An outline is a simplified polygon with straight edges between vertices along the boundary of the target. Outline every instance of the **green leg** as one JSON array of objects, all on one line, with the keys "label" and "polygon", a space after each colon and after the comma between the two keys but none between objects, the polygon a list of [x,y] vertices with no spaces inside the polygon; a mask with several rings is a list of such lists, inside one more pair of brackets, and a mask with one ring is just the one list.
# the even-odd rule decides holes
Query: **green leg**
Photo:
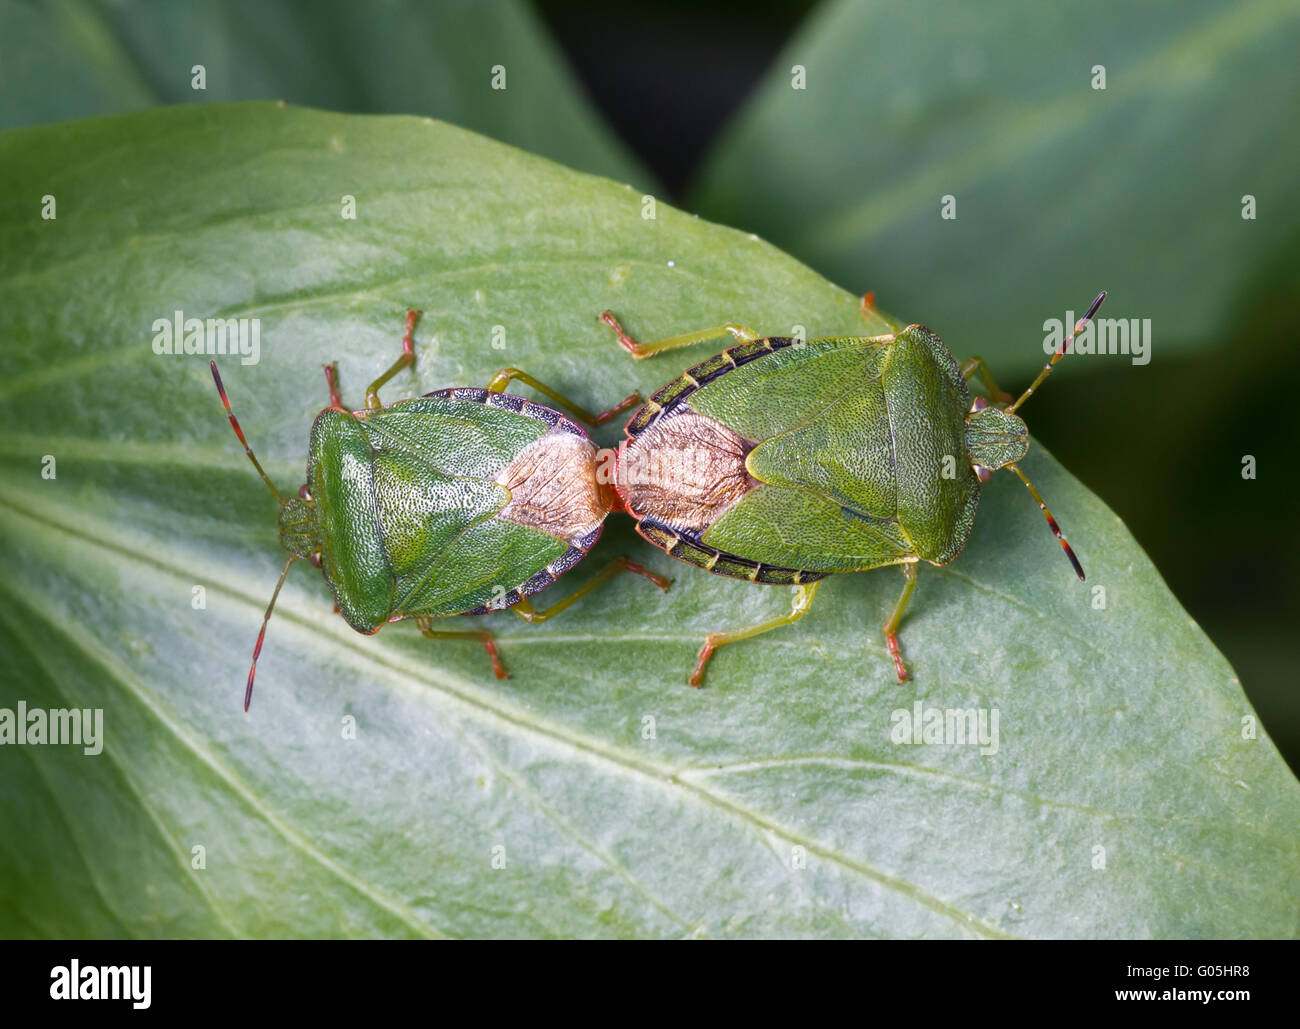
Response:
[{"label": "green leg", "polygon": [[916,584],[917,576],[917,565],[913,562],[901,565],[905,581],[901,595],[889,617],[882,627],[886,640],[887,647],[894,663],[899,683],[905,682],[909,677],[901,657],[897,633],[905,609]]},{"label": "green leg", "polygon": [[584,423],[591,426],[600,425],[621,412],[641,403],[640,394],[634,392],[614,407],[598,414],[593,414],[531,376],[516,368],[505,368],[496,373],[485,388],[492,392],[504,392],[511,380],[519,380],[551,399],[563,407]]},{"label": "green leg", "polygon": [[716,649],[724,645],[746,639],[798,621],[809,610],[821,580],[810,584],[798,586],[790,613],[746,628],[710,634],[699,652],[696,666],[688,681],[691,686],[700,687],[706,665]]},{"label": "green leg", "polygon": [[964,380],[969,381],[973,375],[978,374],[984,386],[989,399],[996,403],[1009,404],[1013,398],[998,387],[987,365],[981,357],[974,356],[963,361],[960,367],[960,371]]},{"label": "green leg", "polygon": [[368,386],[365,395],[366,408],[371,410],[380,409],[383,405],[378,395],[378,390],[402,370],[414,364],[415,359],[413,351],[413,331],[420,312],[408,309],[405,330],[402,342],[403,352],[390,368]]},{"label": "green leg", "polygon": [[642,566],[630,561],[624,555],[614,559],[587,583],[564,599],[549,607],[538,611],[526,597],[510,609],[520,617],[531,624],[545,621],[566,609],[589,593],[624,571],[629,571],[642,576],[663,590],[667,591],[672,581],[652,573]]},{"label": "green leg", "polygon": [[416,618],[416,623],[422,635],[431,639],[467,639],[478,640],[484,644],[493,666],[494,673],[498,679],[508,678],[508,673],[500,661],[492,633],[484,630],[468,631],[436,630],[432,628],[433,619],[429,616]]},{"label": "green leg", "polygon": [[757,333],[745,327],[730,323],[724,325],[644,343],[638,343],[628,336],[611,312],[607,311],[601,315],[601,320],[611,327],[617,335],[618,341],[633,357],[639,359],[668,350],[686,346],[727,335],[731,335],[737,343],[751,342],[761,338]]},{"label": "green leg", "polygon": [[[510,609],[529,623],[542,622],[561,612],[595,589],[607,582],[616,575],[626,570],[643,576],[665,591],[670,587],[671,580],[658,576],[624,557],[617,557],[590,581],[563,600],[541,611],[536,610],[526,597]],[[467,639],[478,640],[484,644],[498,679],[508,678],[508,674],[501,662],[498,654],[494,634],[485,630],[437,630],[433,628],[433,618],[429,616],[416,618],[416,624],[423,636],[433,639]]]}]

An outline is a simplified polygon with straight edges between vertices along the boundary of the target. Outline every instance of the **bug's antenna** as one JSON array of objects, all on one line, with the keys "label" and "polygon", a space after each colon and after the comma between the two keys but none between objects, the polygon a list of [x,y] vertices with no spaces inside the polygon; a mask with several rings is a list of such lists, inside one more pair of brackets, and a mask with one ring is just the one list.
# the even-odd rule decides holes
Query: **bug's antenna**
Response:
[{"label": "bug's antenna", "polygon": [[287,561],[277,582],[265,614],[253,653],[245,692],[244,707],[246,713],[249,709],[257,664],[263,644],[268,624],[281,588],[293,563],[297,559],[297,555],[291,555]]},{"label": "bug's antenna", "polygon": [[[236,417],[233,412],[217,368],[215,361],[210,361],[210,368],[218,391],[228,416],[229,421],[247,456],[277,501],[283,506],[286,502],[267,475],[249,446]],[[246,713],[250,706],[257,664],[263,644],[268,624],[280,591],[291,567],[297,556],[291,555],[285,565],[275,587],[266,611],[253,652],[244,700],[244,709]]]},{"label": "bug's antenna", "polygon": [[246,454],[269,489],[278,502],[283,505],[285,501],[265,472],[247,442],[243,432],[233,412],[217,368],[214,359],[210,364],[210,369],[220,396],[227,413],[229,421],[234,431],[244,448]]},{"label": "bug's antenna", "polygon": [[1084,316],[1077,321],[1072,333],[1062,344],[1029,387],[1017,400],[1004,410],[1009,413],[1014,413],[1036,390],[1047,377],[1057,363],[1066,353],[1071,343],[1084,329],[1091,320],[1106,297],[1106,291],[1102,290],[1094,301]]},{"label": "bug's antenna", "polygon": [[1039,506],[1045,517],[1051,529],[1057,538],[1074,569],[1080,581],[1085,581],[1085,575],[1080,563],[1041,496],[1033,485],[1015,463],[1009,463],[1004,466],[1014,472],[1027,488]]}]

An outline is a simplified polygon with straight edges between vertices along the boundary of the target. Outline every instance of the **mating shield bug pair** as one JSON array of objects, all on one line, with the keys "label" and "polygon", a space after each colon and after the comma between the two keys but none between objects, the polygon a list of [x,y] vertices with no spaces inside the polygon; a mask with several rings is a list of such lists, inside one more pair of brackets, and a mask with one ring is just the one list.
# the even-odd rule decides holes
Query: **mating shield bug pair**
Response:
[{"label": "mating shield bug pair", "polygon": [[[664,386],[631,416],[616,464],[613,492],[598,480],[596,449],[582,427],[558,411],[503,392],[513,378],[531,386],[588,425],[598,425],[640,401],[636,393],[600,416],[591,414],[518,369],[503,369],[483,388],[448,388],[384,407],[377,390],[414,360],[412,338],[417,312],[408,312],[402,355],[366,392],[366,408],[348,412],[339,399],[335,366],[326,366],[331,405],[317,416],[310,437],[307,482],[293,499],[281,497],[248,446],[213,363],[211,369],[232,427],[278,503],[280,541],[290,556],[276,585],[256,643],[245,695],[247,709],[268,621],[290,565],[302,557],[321,569],[340,612],[353,628],[368,635],[389,621],[413,618],[426,637],[482,640],[498,677],[506,676],[489,631],[435,631],[434,617],[511,609],[529,622],[548,619],[623,570],[636,571],[665,590],[670,583],[620,556],[571,596],[540,612],[527,600],[586,556],[610,511],[627,510],[642,536],[670,555],[713,573],[797,589],[789,615],[707,637],[689,681],[697,687],[715,649],[796,621],[808,611],[820,581],[829,575],[898,564],[906,582],[883,630],[900,682],[907,678],[896,635],[922,560],[939,566],[954,560],[968,541],[982,484],[998,468],[1012,469],[1035,497],[1081,580],[1084,573],[1042,499],[1016,464],[1028,451],[1028,430],[1015,412],[1040,385],[1104,300],[1103,292],[1025,393],[1010,404],[979,357],[958,366],[939,336],[917,324],[885,337],[832,337],[805,342],[759,335],[734,323],[641,345],[631,340],[608,311],[602,317],[636,358],[730,334],[738,343]],[[971,396],[966,381],[977,373],[997,405]]]},{"label": "mating shield bug pair", "polygon": [[289,568],[300,557],[320,568],[341,614],[353,629],[371,635],[387,622],[413,618],[427,638],[482,640],[498,678],[506,677],[490,632],[435,630],[434,617],[509,609],[531,623],[547,620],[623,570],[637,572],[665,590],[669,582],[620,556],[574,594],[541,611],[526,598],[548,586],[583,557],[599,536],[604,518],[618,500],[595,476],[596,450],[584,428],[558,411],[504,392],[513,378],[527,383],[589,425],[598,425],[641,400],[635,393],[609,411],[595,416],[516,368],[501,370],[485,388],[452,388],[383,406],[377,391],[414,359],[412,336],[418,313],[409,311],[399,359],[365,391],[366,408],[349,412],[340,402],[335,365],[325,367],[331,404],[320,412],[311,428],[306,482],[295,497],[282,497],[255,457],[232,410],[214,361],[210,367],[231,425],[257,471],[280,504],[278,526],[281,544],[290,555],[273,592],[254,650],[244,699],[247,711],[268,622]]}]

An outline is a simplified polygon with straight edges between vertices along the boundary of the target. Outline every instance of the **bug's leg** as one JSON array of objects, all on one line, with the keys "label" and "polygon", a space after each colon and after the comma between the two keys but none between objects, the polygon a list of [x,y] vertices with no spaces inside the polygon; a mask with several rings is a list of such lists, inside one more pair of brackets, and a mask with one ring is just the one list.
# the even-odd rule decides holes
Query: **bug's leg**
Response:
[{"label": "bug's leg", "polygon": [[329,391],[330,401],[331,407],[342,409],[343,405],[338,387],[338,383],[337,362],[332,362],[324,366],[325,374]]},{"label": "bug's leg", "polygon": [[869,315],[875,308],[875,296],[874,291],[869,291],[864,293],[861,299],[860,309],[864,317]]},{"label": "bug's leg", "polygon": [[902,659],[897,636],[898,629],[905,609],[916,584],[917,576],[917,564],[912,562],[901,565],[905,581],[902,592],[893,610],[883,626],[887,647],[894,663],[899,683],[905,682],[909,677]]},{"label": "bug's leg", "polygon": [[666,592],[672,580],[656,575],[640,565],[630,561],[624,555],[614,559],[587,583],[564,599],[549,607],[539,611],[525,598],[509,609],[526,621],[533,623],[545,621],[564,610],[584,596],[624,571],[628,571],[642,576]]},{"label": "bug's leg", "polygon": [[642,402],[640,395],[635,392],[631,394],[614,407],[598,414],[593,414],[570,400],[565,396],[516,368],[505,368],[497,372],[489,382],[486,388],[491,392],[504,392],[511,380],[518,380],[532,387],[563,407],[584,423],[591,426],[601,425],[616,415]]},{"label": "bug's leg", "polygon": [[498,679],[508,678],[508,674],[498,656],[494,636],[490,632],[483,630],[456,631],[450,630],[437,630],[432,627],[433,618],[430,616],[416,618],[416,623],[423,637],[434,639],[463,639],[478,640],[483,643],[493,666],[494,673]]},{"label": "bug's leg", "polygon": [[407,310],[406,325],[402,341],[402,353],[392,366],[367,387],[365,395],[366,408],[373,410],[383,407],[377,391],[402,370],[414,364],[415,359],[413,349],[413,330],[421,312],[414,310]]},{"label": "bug's leg", "polygon": [[752,342],[762,337],[751,329],[733,323],[643,343],[636,342],[626,333],[611,312],[605,310],[600,319],[613,329],[621,346],[635,358],[639,359],[668,350],[686,346],[727,335],[731,335],[737,343]]},{"label": "bug's leg", "polygon": [[996,403],[1009,404],[1013,399],[1011,395],[1001,390],[996,383],[987,365],[981,357],[973,356],[963,361],[960,367],[960,371],[964,380],[969,381],[973,375],[978,374],[984,386],[990,400]]},{"label": "bug's leg", "polygon": [[790,613],[749,627],[710,634],[699,652],[696,665],[688,681],[691,686],[700,687],[706,666],[716,649],[724,645],[746,639],[798,621],[809,609],[821,580],[798,586]]}]

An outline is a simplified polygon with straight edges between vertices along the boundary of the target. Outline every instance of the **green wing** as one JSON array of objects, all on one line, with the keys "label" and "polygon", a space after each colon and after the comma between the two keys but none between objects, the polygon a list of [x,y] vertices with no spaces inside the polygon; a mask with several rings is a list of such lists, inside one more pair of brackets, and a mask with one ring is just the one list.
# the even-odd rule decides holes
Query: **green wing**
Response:
[{"label": "green wing", "polygon": [[914,325],[892,337],[816,340],[762,357],[704,385],[687,399],[691,407],[718,420],[755,443],[746,460],[747,471],[762,485],[748,493],[702,534],[703,543],[743,558],[812,571],[858,570],[922,557],[942,565],[962,549],[972,525],[980,488],[966,460],[963,430],[969,395],[951,356],[937,335]]},{"label": "green wing", "polygon": [[427,396],[399,402],[389,407],[360,415],[359,420],[375,451],[400,451],[417,458],[426,468],[456,477],[492,480],[526,447],[549,431],[550,424],[533,417],[472,400],[459,400],[449,396]]},{"label": "green wing", "polygon": [[393,616],[450,615],[476,609],[530,579],[568,551],[569,543],[536,529],[496,518],[510,500],[509,492],[494,480],[516,455],[552,428],[546,421],[484,403],[447,396],[420,397],[357,416],[327,410],[320,418],[333,442],[319,478],[331,484],[330,495],[347,499],[330,507],[342,515],[324,536],[333,541],[322,561],[342,611],[353,625],[369,632]]},{"label": "green wing", "polygon": [[816,492],[838,505],[850,508],[857,518],[889,519],[895,514],[897,502],[894,444],[880,381],[855,375],[856,381],[813,417],[759,443],[746,458],[749,472],[762,483]]},{"label": "green wing", "polygon": [[880,377],[880,368],[889,350],[891,337],[861,338],[816,339],[801,345],[796,343],[724,373],[691,393],[687,401],[692,409],[713,418],[750,440],[764,441],[810,421],[845,392]]},{"label": "green wing", "polygon": [[436,616],[462,614],[497,601],[565,555],[569,549],[568,543],[539,530],[493,517],[472,522],[448,539],[421,568],[398,577],[395,592],[395,614]]},{"label": "green wing", "polygon": [[384,447],[374,461],[377,501],[385,527],[386,547],[396,580],[393,613],[407,615],[455,615],[484,605],[531,578],[567,552],[569,543],[542,531],[495,517],[509,502],[509,492],[493,481],[521,451],[551,430],[551,424],[530,416],[471,400],[435,395],[402,402],[365,419],[366,430],[376,448]]},{"label": "green wing", "polygon": [[761,484],[726,512],[701,537],[705,544],[746,559],[781,567],[823,572],[860,570],[905,560],[912,552],[911,546],[895,521],[860,517],[815,491]]},{"label": "green wing", "polygon": [[719,421],[756,444],[745,462],[750,473],[761,484],[721,516],[702,536],[702,542],[741,558],[810,571],[840,571],[873,567],[902,560],[914,551],[894,518],[897,500],[893,443],[881,380],[892,337],[871,338],[827,338],[789,347],[728,372],[689,395],[690,407]]}]

